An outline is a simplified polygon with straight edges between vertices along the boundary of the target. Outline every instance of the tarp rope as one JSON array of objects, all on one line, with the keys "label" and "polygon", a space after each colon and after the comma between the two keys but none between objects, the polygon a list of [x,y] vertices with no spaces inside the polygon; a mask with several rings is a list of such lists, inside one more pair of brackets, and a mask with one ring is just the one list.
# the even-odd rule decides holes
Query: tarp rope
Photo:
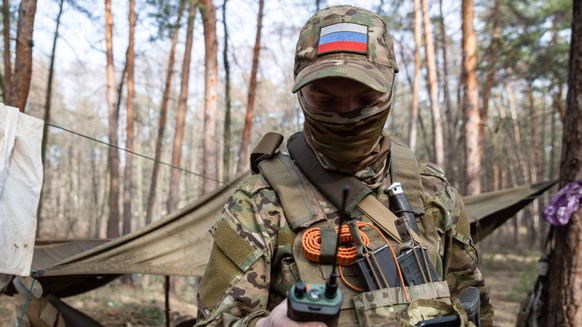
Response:
[{"label": "tarp rope", "polygon": [[[20,317],[18,321],[18,327],[20,327],[25,314],[32,295],[32,292],[36,279],[33,278],[29,289],[27,293],[27,296],[24,305],[23,310]],[[31,271],[31,274],[34,274],[36,272],[33,268]]]},{"label": "tarp rope", "polygon": [[159,164],[167,166],[173,168],[205,179],[214,181],[220,184],[229,184],[229,183],[203,175],[199,173],[194,172],[181,167],[175,166],[171,164],[164,162],[130,150],[105,142],[83,134],[48,122],[44,121],[45,124],[54,128],[56,128],[75,135],[82,137],[101,144],[114,148],[118,150],[124,151],[133,155],[141,157],[145,159],[153,161]]}]

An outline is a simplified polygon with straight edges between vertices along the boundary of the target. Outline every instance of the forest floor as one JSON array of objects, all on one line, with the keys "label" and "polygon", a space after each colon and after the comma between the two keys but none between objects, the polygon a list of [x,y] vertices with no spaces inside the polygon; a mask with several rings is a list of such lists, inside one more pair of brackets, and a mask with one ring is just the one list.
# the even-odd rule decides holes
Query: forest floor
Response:
[{"label": "forest floor", "polygon": [[517,315],[520,303],[526,297],[528,293],[533,287],[537,278],[536,263],[540,257],[541,251],[537,250],[539,247],[528,245],[514,246],[521,243],[517,242],[511,237],[498,236],[496,239],[494,234],[491,240],[487,239],[480,244],[479,249],[481,257],[481,263],[480,268],[487,284],[495,312],[495,321],[504,327],[511,327],[515,326]]},{"label": "forest floor", "polygon": [[[105,326],[165,326],[164,278],[160,276],[150,276],[145,279],[141,276],[135,276],[134,287],[125,285],[118,279],[99,289],[79,295],[63,299],[68,304],[90,316]],[[536,278],[535,265],[540,252],[531,250],[532,246],[515,247],[516,242],[510,237],[493,235],[478,245],[481,256],[481,269],[488,285],[495,311],[496,321],[503,327],[515,326],[516,316],[520,302],[531,288]],[[196,313],[194,279],[181,278],[175,287],[184,291],[171,295],[170,301],[172,326],[187,317],[194,317]],[[16,322],[21,312],[15,312],[12,298],[2,294],[0,298],[0,326],[17,326]]]}]

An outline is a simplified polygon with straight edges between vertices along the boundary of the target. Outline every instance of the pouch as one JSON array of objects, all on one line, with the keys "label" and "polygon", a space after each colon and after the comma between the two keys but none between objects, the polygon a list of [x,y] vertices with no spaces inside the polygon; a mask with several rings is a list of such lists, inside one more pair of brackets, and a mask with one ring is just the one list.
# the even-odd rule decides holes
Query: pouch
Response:
[{"label": "pouch", "polygon": [[398,287],[367,292],[354,296],[353,300],[357,318],[360,326],[383,326],[387,327],[398,326],[413,326],[420,321],[434,318],[440,316],[455,314],[459,314],[461,318],[461,326],[468,326],[466,314],[458,301],[451,302],[447,283],[444,281],[406,287],[409,293],[410,302],[408,301],[402,289]]}]

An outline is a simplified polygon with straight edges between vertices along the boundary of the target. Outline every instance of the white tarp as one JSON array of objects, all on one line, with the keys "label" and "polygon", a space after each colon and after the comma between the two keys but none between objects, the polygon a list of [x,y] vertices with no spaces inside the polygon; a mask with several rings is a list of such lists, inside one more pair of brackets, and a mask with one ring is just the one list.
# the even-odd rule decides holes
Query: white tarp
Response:
[{"label": "white tarp", "polygon": [[26,276],[30,275],[37,224],[37,211],[43,179],[43,170],[41,158],[41,145],[43,129],[43,121],[25,114],[20,113],[18,109],[0,104],[0,273]]}]

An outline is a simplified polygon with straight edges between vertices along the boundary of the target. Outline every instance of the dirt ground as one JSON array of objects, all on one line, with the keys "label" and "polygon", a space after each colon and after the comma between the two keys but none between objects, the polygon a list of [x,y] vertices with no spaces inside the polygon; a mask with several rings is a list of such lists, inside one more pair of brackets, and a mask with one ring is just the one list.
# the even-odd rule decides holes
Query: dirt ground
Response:
[{"label": "dirt ground", "polygon": [[[165,326],[164,278],[160,276],[147,276],[145,282],[143,276],[134,276],[135,288],[122,284],[119,279],[99,289],[80,295],[64,299],[65,302],[90,316],[105,326]],[[520,244],[505,237],[494,237],[490,240],[485,240],[478,246],[481,254],[481,269],[489,287],[496,314],[496,321],[503,327],[515,326],[516,315],[519,303],[525,296],[535,280],[535,263],[539,256],[539,252],[527,250],[527,246],[516,248],[513,244]],[[196,311],[195,300],[195,280],[182,278],[176,282],[176,289],[182,290],[171,296],[170,302],[171,312],[171,320],[173,326],[186,318],[195,316]],[[0,299],[0,326],[18,326],[15,322],[20,316],[20,312],[15,313],[13,299],[3,295]]]},{"label": "dirt ground", "polygon": [[537,277],[536,264],[540,256],[540,251],[533,250],[529,247],[524,246],[523,248],[516,249],[514,244],[520,244],[516,242],[511,245],[504,246],[505,242],[510,241],[507,239],[499,244],[484,244],[480,246],[481,260],[481,270],[488,286],[495,312],[495,321],[504,327],[515,326],[518,311],[520,303],[527,295],[535,283]]}]

